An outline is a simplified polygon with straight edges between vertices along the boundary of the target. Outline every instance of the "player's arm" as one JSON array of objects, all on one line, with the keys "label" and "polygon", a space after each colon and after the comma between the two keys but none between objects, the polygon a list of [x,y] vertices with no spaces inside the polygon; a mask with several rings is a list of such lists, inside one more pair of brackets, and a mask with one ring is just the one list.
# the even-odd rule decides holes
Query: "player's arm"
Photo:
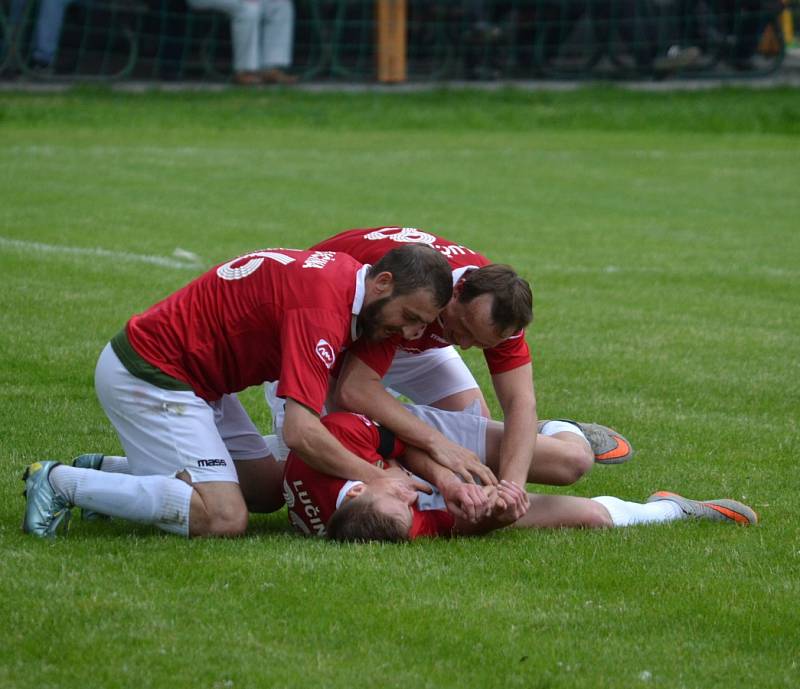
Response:
[{"label": "player's arm", "polygon": [[368,482],[383,475],[382,470],[346,449],[325,427],[315,413],[295,400],[287,397],[283,430],[284,440],[289,448],[296,453],[311,467],[319,472],[345,479]]},{"label": "player's arm", "polygon": [[497,483],[495,477],[474,453],[449,440],[437,430],[429,426],[408,411],[384,389],[379,374],[358,357],[351,354],[347,356],[338,379],[334,400],[338,407],[363,414],[377,421],[393,432],[408,445],[412,445],[426,451],[434,461],[451,470],[466,482],[473,483],[476,476],[485,484]]},{"label": "player's arm", "polygon": [[491,506],[490,499],[482,487],[476,484],[463,482],[455,473],[433,460],[427,452],[412,446],[407,446],[404,453],[399,458],[406,468],[414,474],[423,478],[435,486],[443,496],[450,512],[456,517],[474,522],[486,516]]},{"label": "player's arm", "polygon": [[527,482],[536,442],[538,421],[531,363],[492,376],[493,386],[504,415],[504,431],[500,451],[498,477],[514,483],[523,488]]}]

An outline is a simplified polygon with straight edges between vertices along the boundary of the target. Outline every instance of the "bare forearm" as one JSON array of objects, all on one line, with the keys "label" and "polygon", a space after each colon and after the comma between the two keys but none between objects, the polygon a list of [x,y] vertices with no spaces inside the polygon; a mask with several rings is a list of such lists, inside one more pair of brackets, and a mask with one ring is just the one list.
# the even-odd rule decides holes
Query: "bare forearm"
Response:
[{"label": "bare forearm", "polygon": [[532,365],[526,365],[492,377],[493,385],[504,414],[504,431],[500,449],[499,464],[499,477],[524,487],[527,482],[531,463],[536,442],[538,421],[536,409],[536,400],[533,386]]},{"label": "bare forearm", "polygon": [[379,382],[370,381],[356,390],[351,389],[346,396],[340,396],[337,400],[340,405],[345,407],[350,411],[363,414],[385,426],[406,443],[430,452],[440,438],[439,433],[412,414],[390,394],[383,387]]},{"label": "bare forearm", "polygon": [[524,487],[527,482],[536,442],[538,420],[534,407],[523,407],[519,409],[512,409],[506,414],[503,437],[501,442],[498,477]]},{"label": "bare forearm", "polygon": [[329,432],[315,416],[306,415],[302,412],[296,415],[289,412],[284,427],[284,439],[291,450],[296,453],[312,468],[326,474],[352,480],[359,480],[367,482],[382,475],[381,470],[348,450]]},{"label": "bare forearm", "polygon": [[405,467],[414,474],[424,479],[435,486],[441,491],[447,482],[459,480],[453,472],[436,462],[425,452],[414,447],[408,447],[401,459]]}]

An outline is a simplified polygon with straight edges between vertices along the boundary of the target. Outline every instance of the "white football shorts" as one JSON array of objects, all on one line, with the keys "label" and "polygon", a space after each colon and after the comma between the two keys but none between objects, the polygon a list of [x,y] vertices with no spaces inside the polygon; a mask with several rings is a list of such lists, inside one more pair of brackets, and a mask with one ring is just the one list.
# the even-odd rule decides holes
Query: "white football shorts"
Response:
[{"label": "white football shorts", "polygon": [[269,455],[267,445],[235,395],[227,395],[210,404],[190,391],[165,390],[132,375],[123,365],[109,344],[102,351],[95,371],[95,387],[101,405],[116,430],[128,460],[131,473],[137,475],[174,475],[186,469],[193,482],[221,481],[239,483],[233,460],[257,459]]},{"label": "white football shorts", "polygon": [[410,353],[399,350],[395,355],[391,367],[383,379],[384,386],[400,393],[416,404],[429,405],[453,394],[480,387],[469,369],[453,346],[448,347],[428,349],[420,353]]}]

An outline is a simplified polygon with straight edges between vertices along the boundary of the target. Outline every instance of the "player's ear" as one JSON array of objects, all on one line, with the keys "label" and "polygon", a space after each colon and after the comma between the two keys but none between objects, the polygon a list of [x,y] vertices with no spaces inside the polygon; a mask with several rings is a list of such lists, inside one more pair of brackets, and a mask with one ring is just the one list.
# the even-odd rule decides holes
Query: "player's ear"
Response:
[{"label": "player's ear", "polygon": [[392,273],[388,271],[382,271],[375,276],[373,283],[378,298],[383,298],[391,295],[394,284],[394,278]]},{"label": "player's ear", "polygon": [[357,497],[363,493],[366,489],[366,484],[362,483],[358,483],[350,488],[345,495],[345,500],[349,500]]}]

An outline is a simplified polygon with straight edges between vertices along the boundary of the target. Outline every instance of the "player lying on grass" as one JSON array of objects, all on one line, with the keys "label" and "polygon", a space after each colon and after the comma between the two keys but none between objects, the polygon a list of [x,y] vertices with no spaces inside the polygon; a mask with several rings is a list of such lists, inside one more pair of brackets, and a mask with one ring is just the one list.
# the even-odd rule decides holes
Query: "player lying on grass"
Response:
[{"label": "player lying on grass", "polygon": [[[392,476],[366,484],[328,476],[313,469],[293,452],[288,456],[284,478],[284,491],[291,523],[300,532],[349,541],[387,540],[396,541],[426,536],[482,533],[507,526],[530,528],[580,527],[615,527],[672,521],[691,517],[742,524],[756,524],[757,516],[749,507],[732,500],[693,501],[671,493],[654,493],[644,505],[607,496],[590,499],[570,496],[527,494],[514,483],[503,481],[496,487],[464,484],[455,475],[428,459],[422,451],[406,446],[391,433],[363,416],[350,413],[335,413],[323,418],[323,424],[345,445],[375,466],[389,466],[398,458],[411,470],[431,480],[436,487],[430,495],[412,490]],[[496,468],[504,431],[502,423],[491,421],[468,411],[458,413],[417,406],[407,406],[409,411],[456,442],[474,451],[492,470]]]},{"label": "player lying on grass", "polygon": [[238,482],[243,477],[252,485],[279,483],[283,468],[268,460],[268,447],[234,394],[248,387],[280,379],[279,393],[287,399],[284,435],[292,449],[323,471],[370,480],[382,474],[343,447],[318,420],[328,389],[329,372],[343,348],[363,337],[378,339],[399,333],[410,339],[420,334],[452,296],[450,268],[441,255],[427,247],[405,245],[368,267],[345,254],[279,249],[254,252],[219,265],[128,322],[102,351],[94,376],[98,397],[126,452],[127,473],[89,471],[51,461],[31,464],[24,473],[27,500],[23,530],[38,536],[54,536],[60,525],[67,523],[72,505],[145,523],[185,536],[230,536],[245,531],[249,512]]},{"label": "player lying on grass", "polygon": [[[334,399],[337,408],[366,414],[396,432],[404,441],[426,450],[439,462],[442,447],[452,447],[454,443],[412,416],[384,388],[389,387],[417,403],[457,412],[477,399],[485,416],[490,413],[475,378],[452,346],[482,348],[506,424],[497,466],[498,476],[524,487],[532,457],[535,465],[537,482],[562,486],[576,481],[597,462],[610,464],[628,461],[633,453],[628,441],[610,429],[598,426],[591,428],[592,452],[586,444],[572,442],[569,433],[554,433],[536,453],[537,435],[529,432],[538,425],[531,356],[523,331],[532,321],[532,296],[529,284],[510,267],[496,264],[472,249],[425,231],[397,226],[346,230],[315,245],[314,249],[347,253],[363,263],[372,263],[394,247],[413,243],[431,246],[445,257],[452,271],[453,298],[419,338],[392,337],[380,343],[356,343],[347,354],[337,380]],[[283,403],[267,390],[278,432],[280,430]],[[280,444],[280,432],[270,450],[279,458],[289,452]],[[466,474],[457,463],[445,464],[466,478]],[[469,454],[462,450],[450,454],[456,458]]]}]

